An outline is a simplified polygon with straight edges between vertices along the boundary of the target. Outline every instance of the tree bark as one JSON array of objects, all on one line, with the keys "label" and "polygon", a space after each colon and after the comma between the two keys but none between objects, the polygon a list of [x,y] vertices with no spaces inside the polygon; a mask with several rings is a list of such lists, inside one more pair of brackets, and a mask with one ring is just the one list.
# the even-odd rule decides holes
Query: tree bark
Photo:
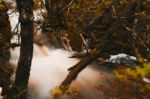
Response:
[{"label": "tree bark", "polygon": [[47,12],[47,17],[48,21],[47,19],[48,25],[47,23],[48,27],[50,27],[52,29],[57,29],[58,30],[66,28],[65,27],[64,21],[65,22],[64,18],[64,14],[62,10],[63,9],[64,1],[60,0],[45,0],[45,5]]},{"label": "tree bark", "polygon": [[108,33],[108,34],[99,45],[89,52],[89,54],[82,59],[75,65],[72,67],[68,69],[69,73],[65,80],[61,83],[60,87],[65,93],[65,91],[71,83],[72,81],[76,79],[78,75],[83,69],[87,67],[87,65],[91,64],[92,62],[100,56],[101,52],[103,52],[103,50],[108,50],[106,45],[110,43],[112,43],[108,40],[106,39],[111,38],[112,34],[113,33]]},{"label": "tree bark", "polygon": [[[103,40],[99,43],[98,43],[97,47],[93,47],[95,48],[85,57],[79,62],[75,65],[73,67],[69,68],[69,73],[65,80],[61,83],[60,88],[65,91],[71,83],[72,81],[76,79],[79,73],[85,68],[86,68],[86,66],[93,62],[93,61],[99,57],[99,55],[105,52],[108,53],[114,49],[115,49],[113,43],[114,45],[113,41],[114,42],[112,38],[113,38],[113,31],[114,31],[112,27],[113,27],[114,24],[115,26],[116,20],[115,20],[109,15],[113,14],[111,12],[111,7],[111,6],[107,8],[109,9],[106,9],[102,15],[103,16],[101,16],[94,22],[99,22],[104,21],[105,17],[106,16],[110,16],[108,23],[106,20],[105,24],[106,24],[104,28],[107,28],[105,32],[107,32],[106,35],[106,37],[102,39]],[[136,7],[136,3],[134,2],[131,6],[129,10],[128,12],[127,10],[127,14],[129,15],[133,15],[135,12]],[[130,19],[127,18],[128,23],[129,22],[133,22],[131,24],[133,23],[134,17],[133,19],[129,17]],[[91,24],[87,29],[85,32],[89,32],[87,30],[91,28],[88,28],[92,26]],[[103,25],[104,24],[100,25],[103,26]]]},{"label": "tree bark", "polygon": [[72,81],[76,79],[79,73],[85,68],[86,68],[87,64],[88,65],[96,59],[97,59],[99,55],[101,50],[100,51],[100,47],[97,47],[91,51],[88,56],[84,57],[82,60],[72,67],[67,70],[69,70],[69,74],[66,78],[61,84],[61,86],[66,87],[70,84],[71,84]]},{"label": "tree bark", "polygon": [[8,49],[3,49],[6,47],[9,45],[10,45],[11,35],[11,28],[9,18],[7,12],[8,10],[6,5],[4,1],[2,0],[0,2],[1,7],[0,10],[0,87],[4,88],[3,89],[3,90],[2,94],[5,95],[6,93],[6,91],[10,85],[11,84],[10,77],[13,71],[13,69],[11,65],[9,63],[10,55],[10,51],[9,47]]},{"label": "tree bark", "polygon": [[20,14],[19,19],[21,26],[21,40],[20,55],[18,63],[18,66],[16,72],[16,76],[11,93],[11,95],[14,95],[10,98],[15,99],[26,99],[26,95],[27,91],[28,82],[30,74],[31,62],[32,62],[33,50],[33,19],[33,10],[32,12],[33,6],[33,1],[31,0],[16,0],[17,6],[19,13]]}]

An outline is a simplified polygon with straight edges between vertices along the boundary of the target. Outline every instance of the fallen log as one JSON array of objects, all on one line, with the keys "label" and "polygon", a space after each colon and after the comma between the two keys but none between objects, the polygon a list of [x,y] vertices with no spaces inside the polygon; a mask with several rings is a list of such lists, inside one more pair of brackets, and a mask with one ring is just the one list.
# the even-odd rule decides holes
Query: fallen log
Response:
[{"label": "fallen log", "polygon": [[71,56],[68,58],[82,58],[88,55],[88,53],[86,52],[84,53],[75,53]]},{"label": "fallen log", "polygon": [[[87,65],[91,64],[92,62],[98,58],[101,52],[107,49],[108,42],[109,43],[111,43],[110,38],[111,38],[113,33],[109,32],[107,32],[107,34],[100,43],[95,46],[94,47],[89,53],[88,51],[88,54],[80,60],[77,64],[72,67],[68,69],[69,73],[67,77],[65,79],[61,84],[60,86],[59,86],[61,90],[63,90],[64,93],[68,88],[68,87],[71,83],[72,81],[76,79],[78,75],[83,69],[87,67]],[[107,15],[110,11],[111,13],[111,6],[110,6],[103,12],[102,16],[99,17],[98,20],[102,20],[103,16],[104,18],[106,13]],[[110,27],[114,20],[110,20],[112,21],[110,22],[109,23],[106,27],[108,28]],[[90,26],[86,28],[84,32],[86,33],[88,33],[86,32],[90,30],[88,29],[91,25]]]},{"label": "fallen log", "polygon": [[75,80],[80,72],[95,60],[99,57],[100,53],[106,49],[106,48],[105,46],[109,43],[111,42],[107,39],[110,38],[112,35],[112,33],[108,33],[108,34],[103,40],[101,43],[102,44],[100,44],[90,51],[87,56],[83,57],[77,64],[72,67],[68,69],[69,73],[68,75],[62,83],[61,83],[60,88],[64,93],[68,88],[69,86],[72,82],[73,81]]},{"label": "fallen log", "polygon": [[87,57],[85,57],[78,63],[72,67],[67,70],[69,70],[69,74],[66,78],[62,83],[62,84],[60,85],[64,87],[69,85],[69,83],[70,85],[72,81],[76,79],[79,73],[88,65],[96,59],[98,58],[100,52],[100,48],[98,47],[97,47],[91,51]]}]

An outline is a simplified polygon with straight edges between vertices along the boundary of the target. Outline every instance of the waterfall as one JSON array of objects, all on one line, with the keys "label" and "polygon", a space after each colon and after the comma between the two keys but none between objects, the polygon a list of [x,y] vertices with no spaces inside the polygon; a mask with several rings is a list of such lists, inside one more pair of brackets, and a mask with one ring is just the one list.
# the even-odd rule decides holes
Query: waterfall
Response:
[{"label": "waterfall", "polygon": [[[79,60],[78,59],[68,58],[70,56],[74,53],[72,52],[71,52],[59,49],[52,50],[45,46],[41,47],[35,44],[34,45],[34,49],[33,54],[34,52],[32,63],[30,75],[29,84],[29,99],[51,99],[52,97],[50,93],[50,89],[51,90],[55,87],[60,85],[60,83],[64,80],[68,73],[67,69],[72,66],[76,64]],[[104,77],[100,75],[100,71],[93,69],[89,66],[80,73],[76,81],[73,82],[72,86],[73,86],[79,90],[80,90],[83,95],[84,98],[82,99],[97,99],[97,96],[98,92],[96,92],[96,88],[94,87],[100,83],[99,81],[104,79]],[[19,47],[18,47],[14,49],[11,49],[11,53],[12,57],[10,61],[12,64],[16,65],[19,57]],[[12,78],[14,79],[14,75]]]},{"label": "waterfall", "polygon": [[[34,45],[33,57],[32,64],[30,74],[28,92],[28,98],[31,99],[51,99],[53,98],[50,92],[51,90],[57,86],[59,86],[62,81],[64,80],[68,73],[67,69],[76,64],[79,60],[74,58],[67,58],[74,54],[74,52],[71,52],[60,49],[51,49],[46,46],[39,46],[35,44]],[[71,84],[71,86],[79,90],[80,95],[80,99],[98,99],[99,95],[100,96],[98,91],[96,90],[95,86],[100,84],[99,83],[104,81],[105,78],[110,78],[108,77],[112,74],[106,72],[91,68],[94,65],[90,65],[80,73],[76,80]],[[15,67],[16,68],[19,57],[20,48],[18,47],[11,49],[11,56],[10,63],[14,65]],[[15,27],[18,22],[18,13],[16,12],[14,13],[9,15],[10,20],[12,28],[12,31],[14,31]],[[12,38],[12,42],[18,42],[17,38],[19,37],[15,36]],[[13,80],[14,80],[15,74],[15,70],[14,73],[11,78]],[[38,14],[38,10],[34,12],[35,15]],[[35,20],[39,18],[40,16],[38,17],[34,16],[36,17]],[[64,98],[63,96],[63,99],[67,99],[66,97]],[[9,10],[8,13],[12,11],[10,10]],[[19,30],[20,32],[20,28],[19,26]],[[103,75],[100,74],[104,73],[103,74]]]}]

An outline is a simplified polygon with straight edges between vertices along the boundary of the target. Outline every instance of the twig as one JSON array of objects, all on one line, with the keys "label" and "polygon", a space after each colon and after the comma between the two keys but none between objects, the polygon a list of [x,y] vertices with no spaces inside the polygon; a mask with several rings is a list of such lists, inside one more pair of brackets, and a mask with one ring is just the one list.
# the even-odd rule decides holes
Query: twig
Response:
[{"label": "twig", "polygon": [[7,14],[9,15],[13,14],[16,10],[15,8],[14,10]]},{"label": "twig", "polygon": [[[10,48],[19,47],[21,45],[18,43],[12,43],[2,48],[1,50],[6,50]],[[1,51],[0,50],[0,52],[1,52]]]},{"label": "twig", "polygon": [[67,12],[67,16],[69,14],[70,8],[74,0],[71,0],[70,4],[69,2],[69,6]]},{"label": "twig", "polygon": [[[18,30],[20,22],[18,22],[13,30],[13,33],[17,34],[16,33],[18,34],[19,30],[19,28]],[[16,32],[15,33],[15,31],[16,31]]]},{"label": "twig", "polygon": [[42,29],[42,24],[40,27],[35,30],[34,34],[35,36],[37,32],[41,29]]},{"label": "twig", "polygon": [[141,44],[145,47],[149,54],[150,52],[150,50],[144,43],[141,39],[141,38],[138,37],[137,33],[128,27],[124,24],[122,24],[125,28],[127,30],[131,32],[132,34],[133,32],[133,37],[138,40],[139,40]]}]

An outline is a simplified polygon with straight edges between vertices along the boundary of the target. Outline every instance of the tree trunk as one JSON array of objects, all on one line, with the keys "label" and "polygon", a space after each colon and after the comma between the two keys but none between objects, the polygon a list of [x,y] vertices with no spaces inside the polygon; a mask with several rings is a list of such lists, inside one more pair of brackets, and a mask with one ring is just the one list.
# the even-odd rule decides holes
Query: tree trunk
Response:
[{"label": "tree trunk", "polygon": [[19,11],[20,17],[19,15],[19,20],[21,24],[21,42],[20,55],[18,63],[18,67],[17,68],[15,81],[13,85],[13,87],[11,93],[13,96],[10,98],[15,99],[26,99],[26,95],[27,91],[28,82],[30,74],[31,62],[32,62],[33,50],[33,13],[32,9],[33,5],[33,1],[31,0],[16,0],[17,6],[17,7]]},{"label": "tree trunk", "polygon": [[99,55],[101,50],[100,51],[100,47],[97,47],[91,51],[88,56],[85,57],[79,62],[74,66],[68,69],[69,70],[69,74],[66,78],[61,84],[61,86],[66,87],[70,84],[71,84],[72,81],[76,79],[79,73],[85,68],[86,68],[87,64],[88,65],[96,59],[97,59]]},{"label": "tree trunk", "polygon": [[[108,53],[114,49],[113,40],[113,38],[112,40],[114,34],[113,33],[112,31],[114,30],[112,28],[116,21],[110,17],[108,18],[110,19],[107,23],[107,21],[105,22],[107,30],[106,37],[102,39],[102,40],[99,45],[99,42],[97,46],[99,47],[94,47],[94,48],[90,53],[74,66],[70,68],[69,69],[69,73],[65,80],[61,83],[60,88],[65,91],[67,89],[68,85],[70,85],[72,81],[76,79],[79,73],[85,68],[86,68],[86,66],[93,62],[93,61],[99,57],[99,55],[105,53],[103,52]],[[100,20],[95,22],[98,22],[104,21],[106,15],[109,16],[110,16],[111,12],[111,10],[109,6],[108,9],[106,9],[102,15],[103,16],[101,16],[97,19]],[[133,15],[135,12],[136,7],[136,3],[133,2],[133,3],[130,8],[128,12],[127,10],[127,14],[129,15]],[[131,24],[133,23],[134,19],[134,18],[127,19],[128,22],[132,22]]]},{"label": "tree trunk", "polygon": [[10,54],[10,49],[4,49],[10,44],[11,36],[11,28],[9,18],[7,14],[8,9],[7,8],[5,2],[3,0],[1,1],[0,2],[1,7],[0,10],[0,87],[4,88],[3,89],[3,95],[7,94],[6,93],[6,91],[10,85],[11,84],[10,77],[13,71],[13,69],[11,65],[9,64]]},{"label": "tree trunk", "polygon": [[66,28],[65,27],[64,21],[65,23],[64,17],[63,10],[62,12],[64,2],[61,0],[45,0],[45,5],[47,12],[47,17],[48,21],[47,19],[48,25],[47,23],[48,27],[50,27],[52,29],[56,29],[57,30]]},{"label": "tree trunk", "polygon": [[65,93],[65,91],[71,83],[72,81],[76,79],[79,73],[90,64],[100,56],[101,52],[103,52],[103,50],[108,50],[106,45],[112,42],[106,39],[111,38],[112,34],[111,32],[109,33],[108,34],[99,45],[89,52],[87,56],[86,56],[82,59],[75,65],[72,67],[68,69],[69,73],[65,80],[61,83],[60,87]]}]

